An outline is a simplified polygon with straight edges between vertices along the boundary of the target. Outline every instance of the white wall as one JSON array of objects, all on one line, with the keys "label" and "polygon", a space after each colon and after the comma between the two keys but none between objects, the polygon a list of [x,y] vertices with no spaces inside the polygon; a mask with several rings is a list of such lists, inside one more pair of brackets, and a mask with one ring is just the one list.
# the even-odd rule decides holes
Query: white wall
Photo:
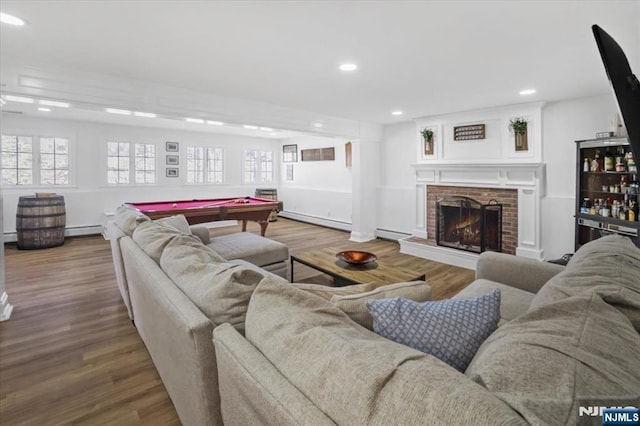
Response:
[{"label": "white wall", "polygon": [[[31,195],[37,190],[53,191],[65,196],[67,215],[67,228],[80,228],[102,225],[104,212],[114,212],[117,206],[126,202],[254,195],[255,187],[277,187],[279,178],[278,152],[282,150],[279,140],[177,130],[160,129],[63,120],[41,119],[3,114],[2,133],[24,132],[28,134],[65,136],[71,138],[75,146],[75,182],[72,188],[62,187],[3,189],[4,199],[3,213],[5,233],[15,233],[15,217],[19,195]],[[107,139],[157,144],[157,185],[123,187],[106,185],[106,143]],[[202,146],[222,146],[225,151],[225,185],[185,185],[185,157],[187,145]],[[274,182],[269,184],[242,184],[242,153],[244,148],[256,148],[274,151],[275,167]],[[180,178],[165,178],[165,141],[176,141],[180,143]]]},{"label": "white wall", "polygon": [[[303,136],[284,140],[282,144],[297,144],[298,152],[298,161],[293,163],[282,163],[282,169],[278,198],[284,202],[284,211],[296,215],[303,215],[324,220],[334,221],[351,224],[352,220],[352,176],[351,169],[346,167],[345,152],[345,140],[338,138],[332,138],[309,136]],[[301,161],[301,150],[334,147],[335,151],[335,161]],[[293,165],[294,171],[294,181],[286,181],[283,175],[287,165]]]},{"label": "white wall", "polygon": [[[546,165],[547,187],[546,196],[542,201],[542,248],[547,259],[559,258],[563,253],[574,252],[574,209],[576,161],[575,140],[595,138],[595,132],[606,131],[609,116],[616,112],[615,105],[612,95],[603,96],[583,98],[546,104],[542,111],[542,160]],[[381,181],[378,194],[378,228],[403,233],[410,234],[414,225],[415,199],[415,178],[412,168],[408,165],[418,163],[416,127],[414,121],[384,126],[381,148]]]},{"label": "white wall", "polygon": [[576,140],[594,139],[596,132],[608,131],[608,118],[617,111],[613,95],[583,98],[547,104],[543,110],[543,158],[547,166],[547,195],[542,201],[542,240],[546,258],[551,259],[560,258],[564,253],[574,253],[574,225],[576,177]]}]

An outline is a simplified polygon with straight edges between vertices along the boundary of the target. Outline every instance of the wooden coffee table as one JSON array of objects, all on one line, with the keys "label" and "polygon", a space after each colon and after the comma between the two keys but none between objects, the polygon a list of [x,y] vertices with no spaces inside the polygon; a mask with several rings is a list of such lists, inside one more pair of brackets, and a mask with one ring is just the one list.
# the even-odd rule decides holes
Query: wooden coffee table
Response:
[{"label": "wooden coffee table", "polygon": [[362,265],[353,265],[337,259],[335,254],[343,250],[331,247],[306,252],[290,256],[291,266],[291,282],[294,282],[294,261],[317,270],[333,277],[335,286],[340,286],[364,283],[373,283],[378,286],[400,282],[426,279],[425,274],[404,267],[396,266],[391,259],[381,256],[374,262]]}]

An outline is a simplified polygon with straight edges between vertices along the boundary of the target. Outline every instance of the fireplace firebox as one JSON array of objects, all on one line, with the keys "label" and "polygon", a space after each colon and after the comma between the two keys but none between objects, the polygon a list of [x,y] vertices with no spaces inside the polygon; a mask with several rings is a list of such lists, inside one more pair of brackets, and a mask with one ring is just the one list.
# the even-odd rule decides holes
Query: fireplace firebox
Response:
[{"label": "fireplace firebox", "polygon": [[487,205],[467,197],[455,196],[438,199],[436,203],[436,241],[438,245],[478,253],[489,251],[502,252],[502,205],[495,200],[491,200]]}]

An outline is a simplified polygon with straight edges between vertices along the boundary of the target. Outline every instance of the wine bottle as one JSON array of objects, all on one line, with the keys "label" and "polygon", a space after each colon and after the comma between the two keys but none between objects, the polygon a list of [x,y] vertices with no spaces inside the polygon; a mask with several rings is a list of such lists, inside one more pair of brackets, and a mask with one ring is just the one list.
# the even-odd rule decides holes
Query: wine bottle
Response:
[{"label": "wine bottle", "polygon": [[615,169],[615,162],[614,158],[612,154],[608,149],[605,154],[604,163],[604,170],[607,171],[614,171]]}]

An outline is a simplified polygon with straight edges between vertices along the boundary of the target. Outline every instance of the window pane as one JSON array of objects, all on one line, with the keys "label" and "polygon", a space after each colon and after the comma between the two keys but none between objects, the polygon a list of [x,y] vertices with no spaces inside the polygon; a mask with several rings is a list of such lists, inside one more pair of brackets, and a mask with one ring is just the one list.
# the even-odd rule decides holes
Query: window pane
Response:
[{"label": "window pane", "polygon": [[155,183],[155,172],[151,171],[147,171],[146,173],[145,171],[145,183],[151,184]]},{"label": "window pane", "polygon": [[41,184],[53,184],[55,183],[54,172],[53,170],[42,170],[40,174],[41,178],[40,177]]},{"label": "window pane", "polygon": [[144,162],[144,166],[146,170],[155,170],[155,159],[153,158],[146,158]]},{"label": "window pane", "polygon": [[16,168],[17,166],[17,155],[14,153],[3,152],[1,157],[2,159],[2,167],[3,169],[10,168]]},{"label": "window pane", "polygon": [[145,162],[145,159],[143,158],[136,158],[135,161],[135,169],[136,171],[145,169],[144,168]]},{"label": "window pane", "polygon": [[143,144],[135,144],[135,156],[138,157],[144,157],[145,151],[145,145]]},{"label": "window pane", "polygon": [[128,184],[129,182],[129,175],[128,171],[122,171],[118,172],[118,183],[121,184]]},{"label": "window pane", "polygon": [[136,171],[135,174],[135,182],[138,183],[145,183],[144,178],[144,172],[142,171]]},{"label": "window pane", "polygon": [[119,143],[118,146],[118,155],[123,156],[129,156],[130,148],[129,143]]},{"label": "window pane", "polygon": [[31,154],[21,153],[19,154],[18,155],[18,168],[26,168],[31,169],[33,165],[32,156]]},{"label": "window pane", "polygon": [[41,152],[42,153],[54,153],[54,138],[41,138],[40,140]]},{"label": "window pane", "polygon": [[187,170],[195,170],[195,160],[191,159],[187,159]]},{"label": "window pane", "polygon": [[68,139],[60,138],[56,138],[55,141],[55,152],[58,154],[68,154],[68,149],[69,143]]},{"label": "window pane", "polygon": [[61,185],[65,185],[69,184],[69,171],[67,170],[57,170],[55,173],[55,178],[56,184]]},{"label": "window pane", "polygon": [[32,152],[32,138],[30,137],[19,136],[18,139],[18,151],[21,152]]},{"label": "window pane", "polygon": [[118,166],[118,157],[109,157],[108,156],[107,161],[108,170],[117,170]]},{"label": "window pane", "polygon": [[17,170],[15,169],[3,169],[2,172],[2,184],[5,185],[13,185],[17,184]]},{"label": "window pane", "polygon": [[117,171],[111,171],[111,170],[107,172],[107,183],[112,184],[116,184],[117,182]]},{"label": "window pane", "polygon": [[129,158],[127,157],[119,157],[118,160],[118,168],[123,171],[128,171],[129,169]]},{"label": "window pane", "polygon": [[118,154],[118,143],[114,142],[108,142],[107,147],[107,155],[110,156],[117,156]]},{"label": "window pane", "polygon": [[68,155],[56,155],[55,158],[55,164],[57,169],[68,169],[69,165],[68,159]]},{"label": "window pane", "polygon": [[2,135],[2,151],[15,152],[17,149],[17,136]]},{"label": "window pane", "polygon": [[21,185],[28,185],[32,184],[32,170],[24,170],[20,169],[22,170],[18,170],[18,184]]},{"label": "window pane", "polygon": [[155,157],[155,145],[153,144],[145,144],[145,155],[148,157]]},{"label": "window pane", "polygon": [[52,154],[42,154],[41,157],[41,169],[45,169],[50,170],[54,169],[55,162],[54,161],[54,155]]}]

